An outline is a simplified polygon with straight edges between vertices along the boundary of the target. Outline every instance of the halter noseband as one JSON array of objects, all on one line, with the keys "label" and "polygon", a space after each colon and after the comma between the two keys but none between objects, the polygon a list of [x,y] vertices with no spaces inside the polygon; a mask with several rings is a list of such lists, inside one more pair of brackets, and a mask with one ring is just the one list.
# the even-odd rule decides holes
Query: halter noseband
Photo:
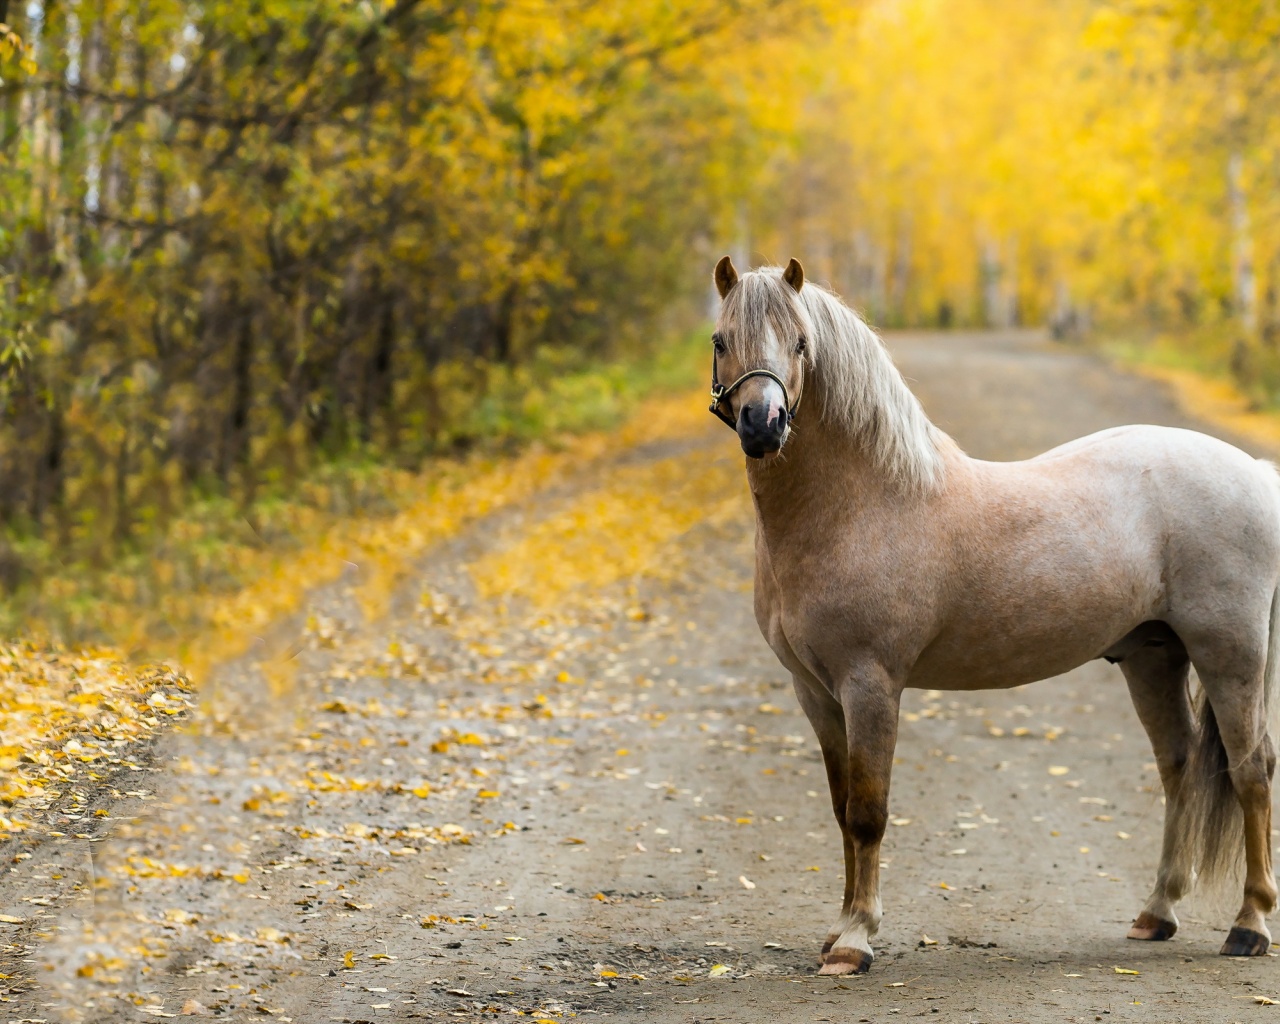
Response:
[{"label": "halter noseband", "polygon": [[799,396],[793,406],[790,402],[787,388],[783,380],[774,373],[765,369],[752,369],[739,376],[732,384],[725,386],[719,383],[714,349],[713,348],[712,374],[710,396],[712,400],[709,411],[736,432],[737,424],[720,407],[728,399],[748,380],[754,377],[765,377],[777,383],[782,391],[789,421],[794,421],[800,404]]}]

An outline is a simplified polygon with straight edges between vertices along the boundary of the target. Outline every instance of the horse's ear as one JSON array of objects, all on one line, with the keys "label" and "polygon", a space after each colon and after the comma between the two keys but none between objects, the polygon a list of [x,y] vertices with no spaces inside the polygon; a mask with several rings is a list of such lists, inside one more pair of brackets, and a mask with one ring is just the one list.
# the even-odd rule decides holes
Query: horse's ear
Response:
[{"label": "horse's ear", "polygon": [[725,255],[717,263],[714,272],[714,280],[719,294],[722,300],[738,281],[738,274],[729,255]]},{"label": "horse's ear", "polygon": [[798,260],[791,258],[783,274],[783,280],[799,293],[804,283],[804,271],[802,266]]}]

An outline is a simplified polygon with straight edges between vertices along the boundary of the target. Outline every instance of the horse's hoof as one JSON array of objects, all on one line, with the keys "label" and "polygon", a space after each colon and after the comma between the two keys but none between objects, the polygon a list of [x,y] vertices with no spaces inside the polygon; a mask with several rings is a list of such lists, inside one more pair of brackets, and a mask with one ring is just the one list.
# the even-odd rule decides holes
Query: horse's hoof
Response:
[{"label": "horse's hoof", "polygon": [[1262,956],[1268,953],[1271,941],[1267,935],[1250,929],[1234,925],[1220,951],[1220,955],[1229,956]]},{"label": "horse's hoof", "polygon": [[1127,934],[1127,938],[1136,940],[1151,941],[1163,941],[1172,937],[1177,932],[1177,923],[1161,919],[1150,913],[1143,911],[1133,923]]},{"label": "horse's hoof", "polygon": [[868,973],[874,957],[871,953],[854,948],[840,948],[829,951],[819,972],[819,976],[838,976]]},{"label": "horse's hoof", "polygon": [[836,940],[828,938],[824,943],[821,949],[820,956],[820,962],[825,962],[827,956],[833,947]]}]

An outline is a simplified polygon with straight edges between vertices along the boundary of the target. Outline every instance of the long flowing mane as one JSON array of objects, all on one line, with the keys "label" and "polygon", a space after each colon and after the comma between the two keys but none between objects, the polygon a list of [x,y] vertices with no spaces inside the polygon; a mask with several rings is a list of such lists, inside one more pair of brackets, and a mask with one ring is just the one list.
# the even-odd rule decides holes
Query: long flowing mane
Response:
[{"label": "long flowing mane", "polygon": [[743,275],[726,301],[723,316],[744,329],[740,333],[750,339],[763,339],[774,327],[796,319],[796,311],[808,322],[800,325],[808,338],[810,402],[816,397],[823,421],[846,429],[860,441],[878,468],[905,490],[926,494],[941,484],[944,470],[943,447],[949,440],[929,419],[902,377],[877,334],[835,294],[821,286],[806,282],[797,296],[783,281],[781,267],[765,267]]}]

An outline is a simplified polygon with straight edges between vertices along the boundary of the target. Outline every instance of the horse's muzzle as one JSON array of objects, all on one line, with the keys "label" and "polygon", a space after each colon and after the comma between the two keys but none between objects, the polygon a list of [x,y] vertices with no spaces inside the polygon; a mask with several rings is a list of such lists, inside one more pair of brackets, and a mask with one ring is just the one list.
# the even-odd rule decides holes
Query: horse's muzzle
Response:
[{"label": "horse's muzzle", "polygon": [[785,407],[771,409],[765,403],[751,403],[742,405],[736,427],[742,449],[748,457],[758,459],[780,450],[787,432],[789,417]]}]

